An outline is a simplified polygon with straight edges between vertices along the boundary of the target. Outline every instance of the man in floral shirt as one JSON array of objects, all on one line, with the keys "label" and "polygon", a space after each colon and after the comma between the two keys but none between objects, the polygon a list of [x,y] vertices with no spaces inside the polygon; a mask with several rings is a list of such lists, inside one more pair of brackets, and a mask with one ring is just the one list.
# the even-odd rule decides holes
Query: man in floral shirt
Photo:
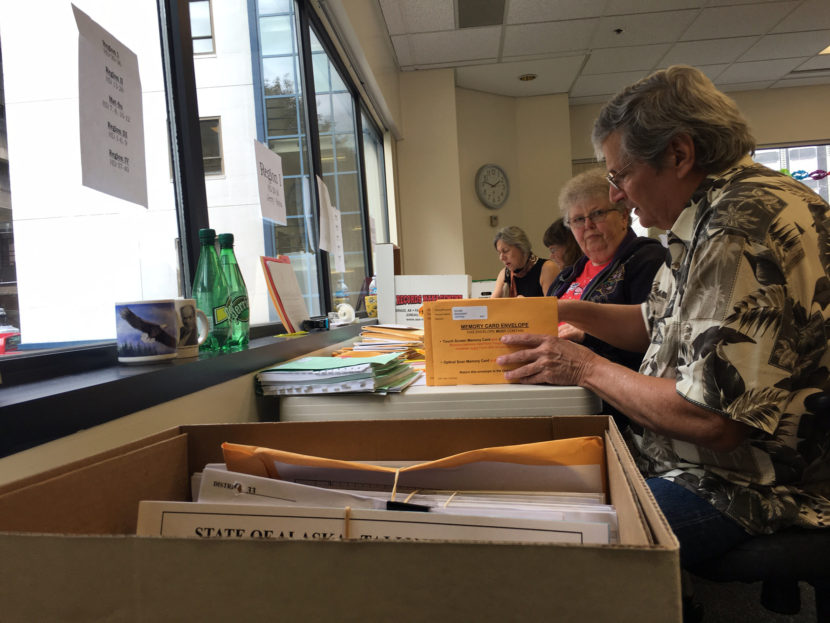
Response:
[{"label": "man in floral shirt", "polygon": [[830,206],[800,182],[751,161],[755,141],[734,102],[718,91],[702,73],[690,67],[676,66],[655,73],[623,90],[603,108],[594,126],[593,141],[608,170],[611,201],[626,201],[643,225],[668,229],[667,264],[658,272],[648,300],[641,307],[561,301],[558,318],[618,347],[646,353],[639,373],[620,367],[567,340],[531,335],[504,336],[502,342],[527,348],[498,359],[499,364],[524,364],[504,376],[527,383],[577,384],[590,389],[638,424],[629,439],[634,455],[681,545],[681,563],[687,567],[721,554],[750,537],[793,526],[830,528]]}]

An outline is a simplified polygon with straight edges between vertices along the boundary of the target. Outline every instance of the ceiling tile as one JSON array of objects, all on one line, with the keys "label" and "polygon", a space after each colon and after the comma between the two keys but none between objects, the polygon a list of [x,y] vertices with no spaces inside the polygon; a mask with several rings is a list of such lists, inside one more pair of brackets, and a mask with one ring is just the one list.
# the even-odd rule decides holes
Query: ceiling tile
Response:
[{"label": "ceiling tile", "polygon": [[413,65],[409,42],[409,37],[404,35],[405,36],[395,36],[391,37],[394,50],[397,58],[398,64],[401,69],[405,69],[410,67]]},{"label": "ceiling tile", "polygon": [[603,94],[604,95],[586,96],[575,97],[571,96],[569,98],[569,105],[576,106],[594,104],[603,104],[609,101],[611,96]]},{"label": "ceiling tile", "polygon": [[[698,10],[685,10],[617,16],[603,17],[591,42],[591,47],[599,48],[671,42],[675,41],[685,30],[698,14]],[[622,29],[621,33],[617,34],[616,29]]]},{"label": "ceiling tile", "polygon": [[[726,90],[756,89],[807,84],[830,84],[830,57],[815,54],[830,44],[830,0],[507,0],[506,26],[456,30],[454,0],[370,0],[380,5],[399,66],[403,71],[454,67],[458,86],[513,96],[563,92],[563,83],[569,83],[571,103],[606,100],[620,88],[656,69],[675,64],[695,65]],[[538,73],[536,81],[519,83],[515,73]]]},{"label": "ceiling tile", "polygon": [[390,35],[402,34],[406,33],[406,26],[402,11],[402,4],[393,0],[380,0],[380,5],[384,20],[386,24],[387,30]]},{"label": "ceiling tile", "polygon": [[826,54],[824,55],[818,55],[806,61],[795,69],[799,70],[807,70],[830,69],[830,54]]},{"label": "ceiling tile", "polygon": [[814,76],[816,77],[790,78],[783,79],[774,83],[770,88],[796,87],[803,86],[824,85],[828,84],[828,78],[826,77]]},{"label": "ceiling tile", "polygon": [[788,15],[774,28],[772,32],[793,32],[820,29],[830,29],[830,3],[826,0],[806,0]]},{"label": "ceiling tile", "polygon": [[445,63],[461,62],[487,58],[496,61],[498,54],[501,27],[485,27],[432,33],[422,33],[402,36],[407,39],[411,56],[410,65],[417,66],[423,66],[438,63]]},{"label": "ceiling tile", "polygon": [[381,7],[390,35],[423,32],[430,32],[453,29],[455,27],[453,3],[442,0],[380,0]]},{"label": "ceiling tile", "polygon": [[509,0],[506,23],[513,24],[535,23],[549,21],[560,21],[591,17],[601,14],[602,8],[605,4],[605,0]]},{"label": "ceiling tile", "polygon": [[660,45],[634,46],[615,48],[608,48],[593,50],[588,61],[583,69],[583,74],[587,75],[620,71],[648,70],[656,66],[669,48],[671,44],[658,44]]},{"label": "ceiling tile", "polygon": [[719,6],[744,5],[751,4],[755,6],[758,11],[761,6],[770,3],[779,3],[786,2],[789,0],[714,0],[710,0],[706,5],[710,7]]},{"label": "ceiling tile", "polygon": [[764,36],[747,51],[739,60],[747,61],[806,56],[818,53],[830,44],[830,31],[825,30],[783,34],[776,34]]},{"label": "ceiling tile", "polygon": [[759,81],[755,82],[739,82],[728,84],[715,83],[716,85],[721,91],[726,92],[761,90],[766,88],[770,88],[774,83],[774,81]]},{"label": "ceiling tile", "polygon": [[741,82],[750,82],[781,79],[793,69],[802,63],[804,59],[780,59],[778,60],[770,60],[735,63],[723,72],[718,78],[718,82],[723,84]]},{"label": "ceiling tile", "polygon": [[756,41],[758,37],[741,37],[739,38],[715,39],[703,41],[677,42],[662,60],[661,64],[667,66],[675,64],[703,65],[719,63],[732,63]]},{"label": "ceiling tile", "polygon": [[673,11],[692,8],[699,8],[706,4],[705,0],[608,0],[603,15],[622,15],[636,13],[643,13],[663,11]]},{"label": "ceiling tile", "polygon": [[755,7],[737,6],[715,7],[704,9],[680,39],[685,40],[693,40],[765,34],[799,3],[796,2],[784,2],[780,3],[763,3],[763,11]]},{"label": "ceiling tile", "polygon": [[[580,55],[568,57],[510,63],[501,63],[471,67],[460,67],[456,69],[456,84],[460,87],[509,96],[529,96],[556,93],[567,93],[583,62],[585,56]],[[537,80],[524,82],[519,80],[519,75],[533,73],[537,75]]]},{"label": "ceiling tile", "polygon": [[571,96],[578,97],[608,94],[606,95],[612,95],[624,87],[646,76],[648,72],[640,71],[634,72],[625,72],[605,74],[600,74],[589,76],[580,76],[574,84],[570,92]]},{"label": "ceiling tile", "polygon": [[587,49],[592,35],[599,21],[598,19],[560,21],[516,26],[506,26],[503,51],[504,57],[583,50]]}]

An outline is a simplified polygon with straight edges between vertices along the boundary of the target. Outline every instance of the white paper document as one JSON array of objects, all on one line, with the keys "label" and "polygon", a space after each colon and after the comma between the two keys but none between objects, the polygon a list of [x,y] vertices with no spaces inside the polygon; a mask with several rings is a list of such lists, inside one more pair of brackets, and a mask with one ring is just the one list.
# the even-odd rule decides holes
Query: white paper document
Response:
[{"label": "white paper document", "polygon": [[320,249],[327,251],[332,255],[336,271],[342,273],[346,272],[343,238],[342,233],[341,212],[336,206],[332,204],[328,188],[322,179],[318,175],[317,180],[320,199],[320,240],[319,245]]},{"label": "white paper document", "polygon": [[284,191],[284,183],[281,157],[259,141],[254,140],[254,147],[256,162],[256,169],[262,217],[283,226],[287,225],[286,209]]},{"label": "white paper document", "polygon": [[369,508],[382,509],[386,506],[385,501],[377,497],[364,496],[349,492],[334,491],[316,487],[311,487],[274,479],[259,477],[206,466],[201,475],[197,499],[200,503],[209,502],[263,505],[270,504],[284,506]]},{"label": "white paper document", "polygon": [[608,524],[589,522],[555,522],[533,519],[453,515],[424,512],[303,507],[291,507],[159,501],[140,501],[136,534],[140,536],[161,536],[193,538],[309,540],[335,541],[352,539],[361,540],[409,541],[428,540],[528,542],[546,543],[605,544],[609,542]]},{"label": "white paper document", "polygon": [[[610,542],[617,540],[617,519],[614,507],[603,503],[600,494],[521,492],[468,492],[420,490],[405,496],[397,495],[403,511],[409,506],[422,508],[434,513],[444,514],[544,520],[549,521],[579,521],[604,523],[608,525]],[[194,496],[199,503],[219,503],[308,507],[386,509],[391,493],[382,491],[352,491],[329,489],[229,471],[224,468],[207,465],[198,478],[199,485]]]},{"label": "white paper document", "polygon": [[144,206],[148,206],[143,120],[142,92],[137,57],[133,52],[79,9],[72,5],[78,30],[79,102],[82,177],[83,185],[122,199]]}]

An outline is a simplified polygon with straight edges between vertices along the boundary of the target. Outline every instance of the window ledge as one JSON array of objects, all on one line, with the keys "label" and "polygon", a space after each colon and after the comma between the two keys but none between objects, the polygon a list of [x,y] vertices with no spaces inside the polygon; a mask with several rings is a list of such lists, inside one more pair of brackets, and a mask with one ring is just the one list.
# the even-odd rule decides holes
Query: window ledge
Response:
[{"label": "window ledge", "polygon": [[252,340],[247,350],[219,355],[203,355],[198,358],[143,365],[118,365],[113,345],[110,365],[86,372],[66,375],[0,389],[0,458],[183,396],[293,358],[349,340],[359,334],[362,324],[354,324],[293,338],[266,337]]}]

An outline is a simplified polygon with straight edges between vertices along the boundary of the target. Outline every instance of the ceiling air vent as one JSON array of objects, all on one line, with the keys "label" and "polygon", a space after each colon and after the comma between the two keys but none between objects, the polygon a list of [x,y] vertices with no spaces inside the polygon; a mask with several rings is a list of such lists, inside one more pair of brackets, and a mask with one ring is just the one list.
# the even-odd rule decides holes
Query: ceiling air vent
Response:
[{"label": "ceiling air vent", "polygon": [[467,28],[502,25],[504,21],[505,4],[505,0],[457,0],[458,16],[458,28]]}]

